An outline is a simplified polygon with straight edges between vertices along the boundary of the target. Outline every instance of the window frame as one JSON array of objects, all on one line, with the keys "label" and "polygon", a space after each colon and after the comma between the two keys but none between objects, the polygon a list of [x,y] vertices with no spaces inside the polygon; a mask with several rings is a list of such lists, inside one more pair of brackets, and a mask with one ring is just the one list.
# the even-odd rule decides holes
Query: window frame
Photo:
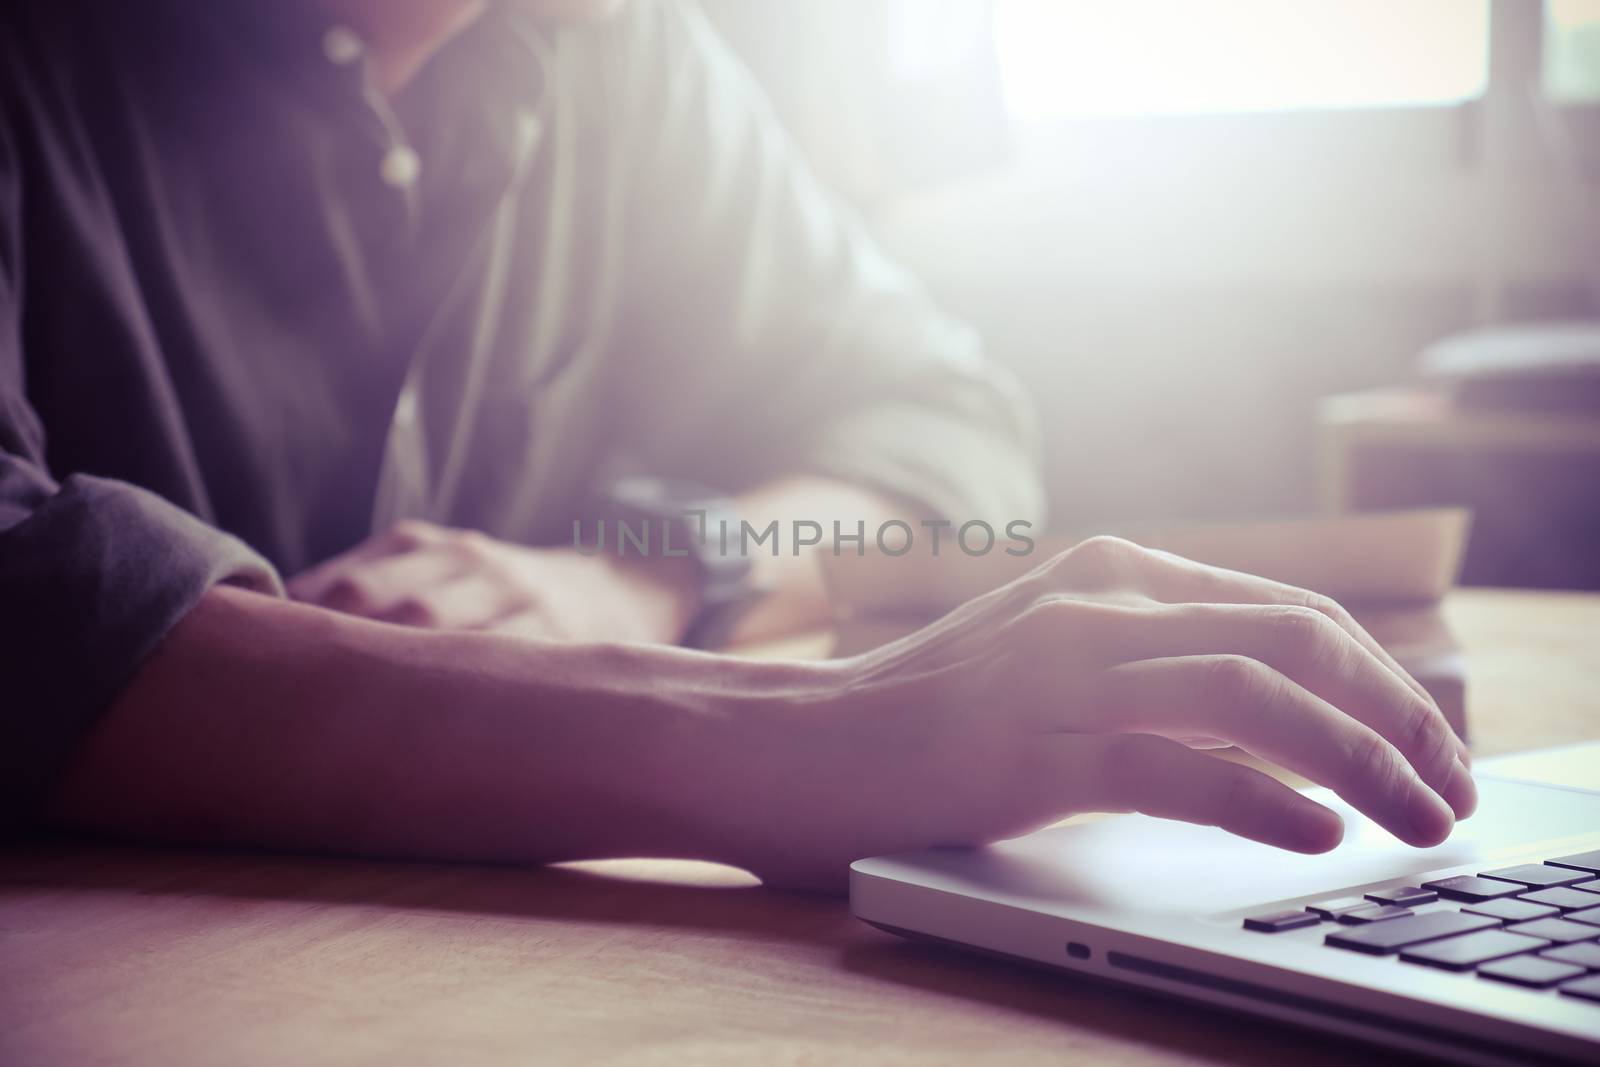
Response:
[{"label": "window frame", "polygon": [[[1582,278],[1600,292],[1583,238],[1597,219],[1586,206],[1600,173],[1600,105],[1545,100],[1542,77],[1546,5],[1522,0],[1489,0],[1489,70],[1483,95],[1457,104],[1291,111],[1059,118],[1011,121],[1012,173],[1026,176],[1034,208],[1047,218],[1054,198],[1099,197],[1098,225],[1139,230],[1156,196],[1168,221],[1219,212],[1243,231],[1268,226],[1274,237],[1235,254],[1235,280],[1253,278],[1286,284],[1307,282],[1469,284],[1479,320],[1492,321],[1506,314],[1508,292],[1523,286],[1568,285]],[[1174,264],[1207,256],[1213,249],[1182,233],[1146,229],[1146,266],[1121,266],[1156,281],[1168,279]],[[1548,108],[1583,154],[1575,175],[1558,174],[1540,125],[1539,108]],[[1260,213],[1287,190],[1314,190],[1315,199],[1269,216]],[[1219,229],[1202,231],[1214,241]]]}]

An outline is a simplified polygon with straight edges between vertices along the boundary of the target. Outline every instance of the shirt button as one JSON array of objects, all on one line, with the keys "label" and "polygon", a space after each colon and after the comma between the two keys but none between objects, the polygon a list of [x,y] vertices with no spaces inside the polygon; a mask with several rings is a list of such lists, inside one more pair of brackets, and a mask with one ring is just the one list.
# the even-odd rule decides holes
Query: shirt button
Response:
[{"label": "shirt button", "polygon": [[379,169],[380,178],[385,184],[398,189],[408,188],[416,182],[420,169],[420,159],[413,149],[405,145],[395,145],[388,149],[382,158]]},{"label": "shirt button", "polygon": [[418,403],[415,390],[408,385],[401,392],[398,398],[394,414],[394,423],[403,430],[410,430],[416,424]]},{"label": "shirt button", "polygon": [[329,61],[338,65],[347,65],[359,59],[364,52],[364,43],[354,31],[344,25],[335,25],[328,28],[322,38],[323,51]]}]

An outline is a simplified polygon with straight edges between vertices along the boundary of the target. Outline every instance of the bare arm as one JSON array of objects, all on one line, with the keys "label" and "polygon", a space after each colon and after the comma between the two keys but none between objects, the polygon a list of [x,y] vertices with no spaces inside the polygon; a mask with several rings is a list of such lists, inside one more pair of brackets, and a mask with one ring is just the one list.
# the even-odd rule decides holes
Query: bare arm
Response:
[{"label": "bare arm", "polygon": [[1337,605],[1307,592],[1102,539],[1089,542],[903,640],[861,656],[830,663],[756,663],[657,646],[565,644],[387,626],[227,588],[214,589],[172,633],[102,720],[56,792],[49,812],[57,824],[139,838],[421,857],[539,861],[636,854],[709,858],[741,865],[778,884],[838,888],[852,858],[927,845],[973,843],[1017,835],[1079,811],[1134,811],[1212,825],[1287,849],[1324,852],[1342,837],[1339,816],[1255,770],[1207,756],[1182,742],[1202,738],[1232,742],[1329,787],[1406,843],[1436,845],[1476,804],[1463,748],[1424,693]]},{"label": "bare arm", "polygon": [[[58,824],[141,839],[221,843],[378,855],[537,862],[600,855],[707,855],[713,845],[694,826],[693,766],[710,758],[704,741],[716,718],[693,653],[613,645],[558,646],[499,635],[429,631],[376,623],[220,586],[174,629],[98,725],[54,796],[49,815]],[[730,662],[717,671],[717,687],[724,697],[755,681]],[[759,670],[766,691],[782,689],[771,666]]]}]

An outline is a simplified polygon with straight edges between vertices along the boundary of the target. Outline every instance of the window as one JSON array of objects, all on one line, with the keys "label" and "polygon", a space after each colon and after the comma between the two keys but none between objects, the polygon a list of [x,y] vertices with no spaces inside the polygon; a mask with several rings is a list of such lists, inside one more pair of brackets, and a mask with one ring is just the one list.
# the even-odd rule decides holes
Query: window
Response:
[{"label": "window", "polygon": [[[1452,104],[1480,96],[1486,87],[1489,45],[1489,13],[1487,0],[1077,0],[995,0],[995,44],[1008,110],[1018,119],[1340,109]],[[1587,76],[1564,75],[1563,87],[1580,82],[1595,90],[1594,35],[1600,31],[1597,0],[1552,3],[1552,25],[1575,54],[1587,48]],[[1554,8],[1572,8],[1563,20]]]},{"label": "window", "polygon": [[1548,0],[1544,38],[1544,89],[1549,98],[1562,103],[1600,103],[1600,0]]}]

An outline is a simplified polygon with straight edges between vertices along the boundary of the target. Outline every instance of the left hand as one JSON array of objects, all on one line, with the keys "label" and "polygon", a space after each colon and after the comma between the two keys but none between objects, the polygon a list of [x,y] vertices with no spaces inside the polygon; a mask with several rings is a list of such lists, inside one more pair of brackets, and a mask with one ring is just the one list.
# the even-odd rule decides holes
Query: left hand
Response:
[{"label": "left hand", "polygon": [[649,558],[584,555],[571,548],[531,548],[500,541],[479,533],[408,520],[340,555],[297,575],[286,584],[291,598],[370,619],[426,628],[506,631],[550,640],[678,643],[697,610],[697,588],[691,562],[683,558]]}]

